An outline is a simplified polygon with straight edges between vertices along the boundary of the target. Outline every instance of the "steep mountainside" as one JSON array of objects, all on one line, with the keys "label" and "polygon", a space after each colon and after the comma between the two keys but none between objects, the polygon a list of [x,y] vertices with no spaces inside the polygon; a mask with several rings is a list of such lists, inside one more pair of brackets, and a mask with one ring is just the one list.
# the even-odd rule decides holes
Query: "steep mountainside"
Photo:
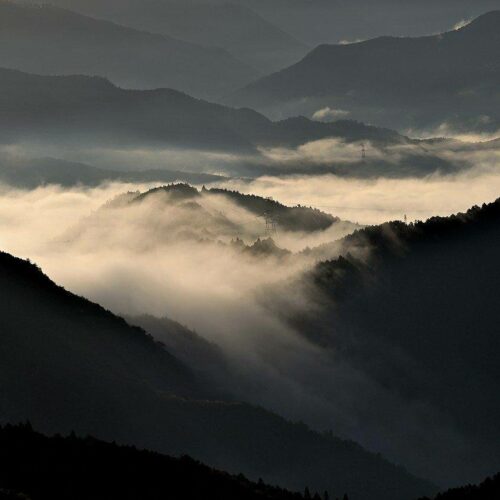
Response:
[{"label": "steep mountainside", "polygon": [[210,388],[204,387],[191,372],[139,329],[130,327],[121,319],[55,285],[34,265],[5,254],[0,254],[0,289],[3,299],[0,304],[0,374],[2,381],[0,396],[0,414],[2,423],[30,420],[36,428],[47,433],[76,431],[80,436],[88,434],[171,454],[188,454],[213,466],[301,490],[309,484],[321,491],[349,492],[354,500],[391,499],[431,494],[434,487],[361,448],[356,444],[313,432],[302,424],[292,424],[265,410],[242,403],[226,403],[210,399]]},{"label": "steep mountainside", "polygon": [[205,47],[165,36],[139,31],[108,22],[86,17],[67,10],[44,5],[15,4],[7,0],[0,0],[0,66],[30,72],[50,75],[57,74],[77,74],[96,75],[109,78],[118,85],[133,88],[147,88],[168,87],[191,93],[199,97],[215,97],[246,84],[257,77],[259,73],[221,49]]},{"label": "steep mountainside", "polygon": [[[292,320],[299,330],[311,340],[330,350],[337,359],[351,364],[401,399],[401,404],[427,408],[434,417],[418,424],[428,440],[426,445],[422,440],[405,450],[404,441],[411,438],[407,423],[394,424],[394,443],[402,439],[401,459],[423,474],[436,479],[439,475],[450,484],[476,480],[500,468],[500,400],[498,395],[500,340],[499,335],[498,289],[500,282],[498,251],[500,240],[500,200],[449,218],[436,218],[408,225],[397,222],[360,230],[342,240],[344,258],[319,264],[305,279],[322,308],[322,312],[298,317]],[[445,434],[431,436],[442,423],[447,430],[455,451],[439,449],[439,441]],[[378,410],[382,419],[385,411],[381,403]]]},{"label": "steep mountainside", "polygon": [[500,49],[500,11],[494,11],[480,17],[470,24],[458,30],[439,35],[416,38],[383,37],[363,42],[344,45],[320,45],[297,64],[249,85],[227,101],[233,104],[251,106],[257,109],[295,114],[299,112],[311,114],[325,107],[350,113],[353,118],[360,118],[381,125],[391,124],[392,128],[433,128],[445,123],[452,127],[496,132],[500,124],[498,83],[500,79],[498,56]]}]

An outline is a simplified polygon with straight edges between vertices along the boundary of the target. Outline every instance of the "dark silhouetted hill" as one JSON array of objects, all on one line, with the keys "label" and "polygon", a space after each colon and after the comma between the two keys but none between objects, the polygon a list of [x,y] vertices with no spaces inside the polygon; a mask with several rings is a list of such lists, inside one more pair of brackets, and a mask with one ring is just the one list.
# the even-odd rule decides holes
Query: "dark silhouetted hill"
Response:
[{"label": "dark silhouetted hill", "polygon": [[28,424],[0,428],[0,488],[1,500],[28,498],[32,500],[54,500],[61,499],[88,500],[97,498],[142,500],[163,498],[192,499],[266,499],[300,500],[303,495],[267,485],[262,482],[252,483],[242,475],[234,476],[210,468],[188,457],[175,458],[131,447],[120,446],[97,440],[91,437],[79,438],[73,434],[68,437],[55,436],[49,438],[33,431]]},{"label": "dark silhouetted hill", "polygon": [[[495,476],[488,478],[478,485],[469,485],[458,488],[454,488],[439,494],[433,500],[495,500],[500,497],[500,474],[496,474]],[[429,500],[427,497],[421,500]]]},{"label": "dark silhouetted hill", "polygon": [[[401,222],[394,222],[360,230],[342,240],[342,255],[338,260],[320,263],[306,279],[314,288],[323,312],[295,318],[295,324],[308,338],[335,353],[336,357],[356,367],[406,404],[424,406],[440,416],[426,422],[421,430],[429,436],[430,447],[435,446],[434,452],[418,450],[424,443],[408,446],[401,459],[419,473],[448,484],[475,480],[500,468],[500,399],[498,395],[500,342],[499,331],[498,291],[500,284],[500,262],[497,255],[500,242],[500,200],[451,217],[437,217],[407,225]],[[439,436],[431,437],[438,422],[445,422],[456,451],[439,449]],[[394,432],[403,443],[411,434],[404,423]],[[384,407],[381,403],[374,408],[384,418]]]},{"label": "dark silhouetted hill", "polygon": [[299,490],[311,485],[321,491],[349,492],[354,500],[398,500],[402,497],[415,497],[433,493],[433,486],[352,443],[312,431],[302,424],[293,424],[261,408],[234,402],[223,402],[187,368],[141,330],[129,326],[126,322],[87,300],[77,297],[57,286],[34,265],[5,254],[0,254],[0,375],[2,382],[0,392],[0,414],[2,423],[30,420],[36,428],[46,433],[68,433],[73,430],[80,435],[88,435],[175,455],[188,454],[212,466]]}]

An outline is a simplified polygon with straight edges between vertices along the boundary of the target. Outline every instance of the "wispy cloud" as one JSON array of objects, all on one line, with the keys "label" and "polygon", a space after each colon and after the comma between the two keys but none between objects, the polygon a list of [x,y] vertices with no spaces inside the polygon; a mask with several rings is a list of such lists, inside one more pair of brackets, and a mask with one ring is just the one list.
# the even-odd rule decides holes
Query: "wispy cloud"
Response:
[{"label": "wispy cloud", "polygon": [[313,113],[312,119],[318,121],[333,121],[340,118],[345,118],[350,115],[350,111],[339,109],[334,109],[329,107],[325,107],[320,109]]}]

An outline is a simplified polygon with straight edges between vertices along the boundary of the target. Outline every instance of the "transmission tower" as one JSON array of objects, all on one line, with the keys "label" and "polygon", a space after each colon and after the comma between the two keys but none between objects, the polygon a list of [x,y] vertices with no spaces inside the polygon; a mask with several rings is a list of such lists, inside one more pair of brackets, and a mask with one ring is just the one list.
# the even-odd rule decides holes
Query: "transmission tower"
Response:
[{"label": "transmission tower", "polygon": [[271,212],[266,211],[262,215],[265,221],[265,231],[267,236],[270,237],[274,236],[277,234],[277,230],[278,222],[277,220]]},{"label": "transmission tower", "polygon": [[364,143],[362,143],[361,146],[361,154],[362,160],[365,160],[366,158],[366,148]]}]

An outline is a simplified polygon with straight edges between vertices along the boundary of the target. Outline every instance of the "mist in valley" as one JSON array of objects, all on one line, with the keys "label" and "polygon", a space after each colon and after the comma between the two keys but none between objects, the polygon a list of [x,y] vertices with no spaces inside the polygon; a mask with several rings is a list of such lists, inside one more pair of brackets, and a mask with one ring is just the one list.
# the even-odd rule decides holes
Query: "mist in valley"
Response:
[{"label": "mist in valley", "polygon": [[[426,2],[297,0],[53,0],[54,7],[38,1],[0,0],[0,291],[6,294],[0,316],[0,374],[7,382],[0,392],[0,426],[24,419],[23,430],[47,432],[76,432],[173,455],[184,454],[232,474],[246,474],[255,486],[239,475],[235,481],[267,497],[262,481],[292,489],[297,500],[370,500],[408,500],[497,474],[500,469],[498,295],[500,224],[499,12],[495,0]],[[0,500],[11,491],[0,471]],[[277,489],[268,499],[288,500]]]},{"label": "mist in valley", "polygon": [[[393,220],[424,220],[433,215],[449,215],[498,196],[500,177],[488,164],[453,175],[433,175],[423,178],[383,179],[351,179],[334,175],[266,176],[250,179],[228,179],[217,186],[274,199],[291,206],[312,206],[341,218],[322,231],[283,230],[278,223],[276,234],[266,233],[265,216],[247,210],[224,195],[201,190],[177,197],[174,190],[147,191],[158,185],[111,183],[94,188],[45,186],[29,191],[2,186],[0,225],[3,250],[36,262],[53,280],[67,288],[129,318],[146,314],[176,320],[222,350],[224,362],[232,376],[211,373],[225,392],[236,398],[258,404],[291,418],[356,441],[374,451],[381,451],[397,463],[408,463],[411,450],[418,449],[420,454],[434,454],[439,449],[466,455],[473,446],[438,409],[415,400],[406,400],[382,385],[335,352],[312,343],[267,303],[266,297],[278,289],[285,291],[289,316],[312,314],[319,305],[307,287],[287,285],[299,282],[321,260],[334,259],[350,249],[335,242],[363,226]],[[260,241],[266,242],[270,235],[279,251],[251,247]],[[321,252],[307,252],[321,245]]]}]

